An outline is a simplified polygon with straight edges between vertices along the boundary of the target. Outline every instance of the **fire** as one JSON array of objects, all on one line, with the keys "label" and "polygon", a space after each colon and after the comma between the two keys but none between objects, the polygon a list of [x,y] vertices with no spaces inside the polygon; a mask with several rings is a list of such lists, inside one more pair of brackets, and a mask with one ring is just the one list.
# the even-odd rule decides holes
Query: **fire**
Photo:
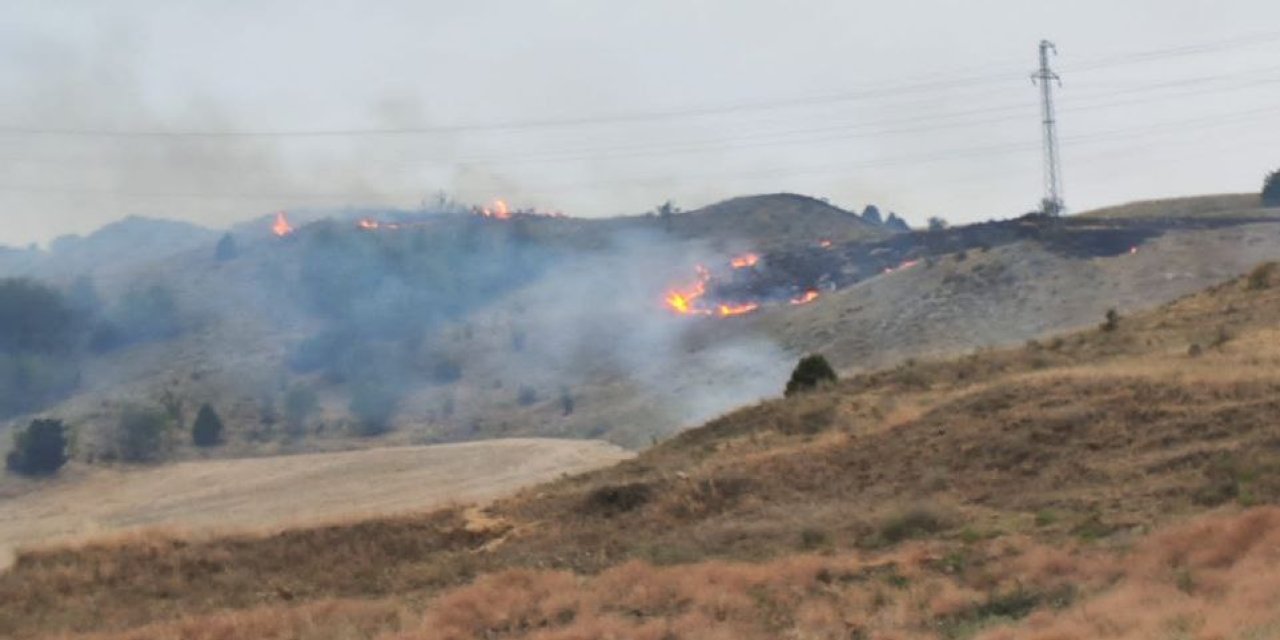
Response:
[{"label": "fire", "polygon": [[745,303],[736,305],[724,304],[719,305],[718,310],[719,316],[724,317],[734,316],[746,314],[757,310],[760,306],[756,303]]},{"label": "fire", "polygon": [[732,268],[737,269],[749,268],[755,266],[759,261],[759,256],[754,253],[748,253],[732,258],[731,263]]},{"label": "fire", "polygon": [[368,230],[373,230],[377,229],[381,226],[378,221],[368,218],[362,218],[357,223],[357,228]]},{"label": "fire", "polygon": [[705,310],[696,308],[696,303],[706,292],[706,285],[710,278],[710,274],[705,267],[698,265],[696,269],[698,274],[697,280],[689,286],[672,290],[668,292],[665,298],[665,302],[669,309],[681,315],[705,315],[709,313]]},{"label": "fire", "polygon": [[803,305],[812,302],[818,298],[820,294],[817,290],[807,290],[802,296],[791,299],[790,303],[793,305]]},{"label": "fire", "polygon": [[480,209],[480,213],[484,217],[502,220],[509,220],[511,217],[511,213],[507,204],[502,199],[495,199],[490,207],[484,207]]},{"label": "fire", "polygon": [[818,247],[825,249],[829,249],[833,246],[833,242],[828,239],[821,239],[818,243]]},{"label": "fire", "polygon": [[283,237],[293,233],[294,229],[290,224],[284,211],[276,212],[274,223],[272,226],[272,232],[279,237]]},{"label": "fire", "polygon": [[1129,251],[1130,256],[1131,255],[1136,255],[1138,251],[1138,250],[1137,246],[1132,246]]}]

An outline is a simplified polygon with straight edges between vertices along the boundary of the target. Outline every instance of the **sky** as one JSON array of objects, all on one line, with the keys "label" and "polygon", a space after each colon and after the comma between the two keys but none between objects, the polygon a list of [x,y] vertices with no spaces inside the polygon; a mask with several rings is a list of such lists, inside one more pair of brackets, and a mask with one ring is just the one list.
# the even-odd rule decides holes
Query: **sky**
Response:
[{"label": "sky", "polygon": [[1054,40],[1065,202],[1071,212],[1143,198],[1257,190],[1266,172],[1280,164],[1280,23],[1280,4],[1270,0],[948,0],[873,2],[842,0],[440,1],[184,1],[6,0],[0,17],[0,244],[24,245],[91,230],[128,215],[162,216],[219,228],[272,211],[367,205],[413,207],[441,192],[466,203],[502,198],[512,205],[593,217],[643,212],[668,199],[687,209],[739,195],[785,191],[808,194],[854,210],[873,202],[917,225],[934,215],[959,223],[1018,215],[1035,207],[1043,193],[1039,96],[1030,79],[1041,38]]}]

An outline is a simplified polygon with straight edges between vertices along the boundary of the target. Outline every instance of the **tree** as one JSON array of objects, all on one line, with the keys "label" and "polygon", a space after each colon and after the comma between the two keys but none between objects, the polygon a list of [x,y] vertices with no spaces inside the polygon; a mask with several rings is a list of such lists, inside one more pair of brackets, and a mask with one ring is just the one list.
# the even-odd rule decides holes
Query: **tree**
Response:
[{"label": "tree", "polygon": [[666,230],[670,231],[672,222],[674,215],[680,213],[680,209],[671,200],[667,200],[654,209],[659,218],[663,223]]},{"label": "tree", "polygon": [[933,232],[946,230],[949,226],[946,220],[937,216],[933,216],[928,219],[928,230]]},{"label": "tree", "polygon": [[221,443],[224,424],[209,403],[203,403],[199,409],[192,430],[193,443],[199,447],[212,447]]},{"label": "tree", "polygon": [[307,386],[294,386],[285,394],[284,403],[284,416],[287,430],[293,435],[301,435],[305,430],[307,420],[317,411],[319,406],[317,394]]},{"label": "tree", "polygon": [[115,434],[115,454],[121,459],[128,462],[148,462],[158,460],[167,448],[168,435],[172,425],[166,412],[161,408],[138,405],[127,405],[122,409]]},{"label": "tree", "polygon": [[400,399],[400,392],[391,385],[368,381],[355,384],[349,405],[349,409],[359,422],[359,431],[362,436],[374,436],[382,434],[390,430],[391,420],[397,412]]},{"label": "tree", "polygon": [[791,396],[797,393],[813,389],[824,383],[829,383],[837,381],[837,375],[826,359],[821,354],[811,354],[801,359],[795,368],[786,386],[784,395]]},{"label": "tree", "polygon": [[878,225],[885,224],[880,211],[876,205],[872,204],[864,208],[861,215],[862,219],[867,222]]},{"label": "tree", "polygon": [[885,226],[890,229],[895,231],[906,232],[911,230],[904,220],[896,215],[896,213],[891,212],[885,222]]},{"label": "tree", "polygon": [[239,253],[237,244],[233,236],[228,232],[222,236],[215,248],[215,257],[217,261],[222,262],[228,261],[237,257]]},{"label": "tree", "polygon": [[29,476],[52,476],[68,461],[68,429],[61,420],[51,419],[35,419],[26,428],[15,433],[13,450],[6,456],[6,467],[13,472]]},{"label": "tree", "polygon": [[1272,172],[1266,177],[1261,195],[1264,207],[1280,207],[1280,170]]}]

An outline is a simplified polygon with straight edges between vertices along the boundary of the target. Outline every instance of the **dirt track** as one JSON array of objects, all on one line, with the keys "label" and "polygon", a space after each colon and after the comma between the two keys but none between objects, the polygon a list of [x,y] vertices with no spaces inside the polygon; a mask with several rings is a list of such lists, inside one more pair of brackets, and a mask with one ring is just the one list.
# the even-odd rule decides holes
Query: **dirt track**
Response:
[{"label": "dirt track", "polygon": [[146,469],[117,470],[95,469],[74,473],[45,487],[10,498],[0,498],[0,566],[7,565],[14,547],[155,528],[196,532],[267,528],[353,516],[421,510],[448,503],[487,500],[558,476],[611,464],[632,455],[619,447],[599,441],[536,439],[510,439],[444,445],[403,447],[344,452],[245,459],[187,462]]}]

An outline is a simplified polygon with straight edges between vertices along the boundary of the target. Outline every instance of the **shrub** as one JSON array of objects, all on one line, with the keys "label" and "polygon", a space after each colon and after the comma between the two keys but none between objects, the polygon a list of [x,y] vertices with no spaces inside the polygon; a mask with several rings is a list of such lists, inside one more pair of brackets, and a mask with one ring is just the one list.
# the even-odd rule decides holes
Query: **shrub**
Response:
[{"label": "shrub", "polygon": [[1250,272],[1247,278],[1246,289],[1254,291],[1266,290],[1272,286],[1272,282],[1277,271],[1280,271],[1280,263],[1270,262],[1258,266]]},{"label": "shrub", "polygon": [[653,491],[651,485],[639,482],[626,484],[601,486],[588,493],[583,502],[581,509],[584,513],[609,517],[635,510],[650,501]]},{"label": "shrub", "polygon": [[199,447],[211,447],[222,443],[222,435],[224,428],[223,422],[211,406],[207,402],[199,408],[192,432],[193,444]]},{"label": "shrub", "polygon": [[834,370],[823,356],[819,354],[811,354],[801,359],[795,368],[785,388],[785,395],[790,396],[797,393],[813,389],[824,383],[831,383],[837,381],[837,376]]},{"label": "shrub", "polygon": [[390,430],[392,420],[398,409],[401,393],[390,385],[373,382],[363,382],[355,385],[349,405],[349,409],[358,422],[360,436],[374,436],[382,434]]},{"label": "shrub", "polygon": [[14,438],[14,446],[6,458],[6,467],[13,472],[29,476],[49,476],[55,474],[68,460],[68,429],[62,421],[54,419],[38,419],[31,422],[26,428],[16,432]]},{"label": "shrub", "polygon": [[225,233],[217,244],[215,250],[215,260],[222,262],[231,260],[238,256],[239,251],[235,239],[230,233]]},{"label": "shrub", "polygon": [[302,386],[294,386],[286,394],[284,400],[284,415],[286,426],[291,434],[298,434],[305,430],[306,422],[319,408],[317,393],[308,387]]},{"label": "shrub", "polygon": [[917,506],[889,518],[882,523],[880,530],[880,535],[886,542],[895,543],[908,539],[936,533],[948,528],[947,517],[936,509],[928,506]]},{"label": "shrub", "polygon": [[538,400],[538,396],[536,390],[529,386],[523,386],[518,390],[517,401],[520,406],[525,407],[535,404]]},{"label": "shrub", "polygon": [[1264,181],[1264,185],[1261,194],[1263,206],[1268,207],[1275,207],[1280,206],[1280,169],[1270,173]]},{"label": "shrub", "polygon": [[122,460],[129,462],[148,462],[158,460],[166,452],[169,432],[173,425],[165,411],[160,408],[137,405],[127,405],[122,410],[114,436],[115,454]]},{"label": "shrub", "polygon": [[1102,331],[1109,332],[1114,331],[1118,326],[1120,316],[1116,309],[1112,308],[1107,310],[1104,318],[1104,322],[1099,326]]}]

